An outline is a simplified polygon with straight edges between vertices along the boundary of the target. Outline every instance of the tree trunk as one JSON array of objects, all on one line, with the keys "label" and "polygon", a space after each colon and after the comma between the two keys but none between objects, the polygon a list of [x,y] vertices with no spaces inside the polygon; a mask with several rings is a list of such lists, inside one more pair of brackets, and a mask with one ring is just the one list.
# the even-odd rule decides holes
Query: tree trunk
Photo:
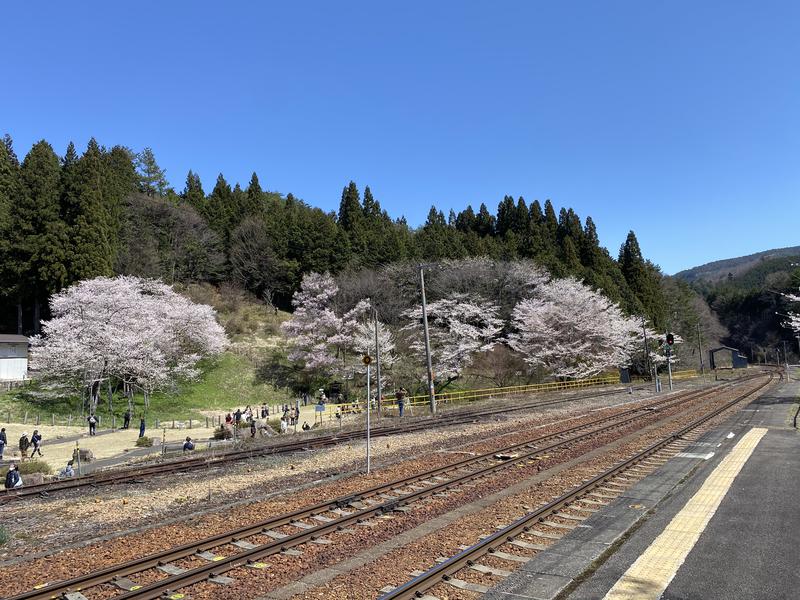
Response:
[{"label": "tree trunk", "polygon": [[40,313],[40,300],[37,292],[34,301],[34,334],[40,334],[40,320],[41,322]]},{"label": "tree trunk", "polygon": [[17,309],[17,334],[22,336],[23,332],[23,319],[22,298],[18,296]]},{"label": "tree trunk", "polygon": [[111,381],[110,376],[107,381],[108,408],[109,412],[113,414],[113,393]]}]

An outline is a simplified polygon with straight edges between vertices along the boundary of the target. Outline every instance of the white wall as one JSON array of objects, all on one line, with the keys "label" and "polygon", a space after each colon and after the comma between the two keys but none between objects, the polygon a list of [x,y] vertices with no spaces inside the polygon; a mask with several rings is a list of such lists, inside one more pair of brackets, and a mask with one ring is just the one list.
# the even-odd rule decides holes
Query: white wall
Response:
[{"label": "white wall", "polygon": [[21,380],[27,378],[27,373],[28,363],[27,358],[0,358],[0,380]]}]

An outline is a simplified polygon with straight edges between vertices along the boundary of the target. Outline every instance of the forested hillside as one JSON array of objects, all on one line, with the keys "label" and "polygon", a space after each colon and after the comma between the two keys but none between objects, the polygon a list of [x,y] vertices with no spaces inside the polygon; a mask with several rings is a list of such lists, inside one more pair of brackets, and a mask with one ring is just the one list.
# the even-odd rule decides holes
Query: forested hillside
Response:
[{"label": "forested hillside", "polygon": [[693,289],[702,294],[729,332],[723,339],[726,343],[743,351],[755,361],[764,360],[765,351],[774,362],[776,349],[783,353],[784,341],[791,358],[798,354],[798,346],[792,330],[783,326],[787,317],[781,316],[797,309],[797,303],[787,298],[785,294],[796,294],[800,288],[800,247],[769,251],[748,257],[724,261],[728,266],[748,265],[717,280],[697,279],[691,284]]},{"label": "forested hillside", "polygon": [[232,283],[249,291],[262,300],[287,309],[304,273],[369,269],[398,262],[487,256],[498,260],[533,259],[556,276],[577,276],[615,301],[631,314],[644,314],[657,330],[668,325],[659,269],[643,257],[634,233],[629,234],[616,258],[600,245],[592,217],[583,220],[571,209],[505,196],[493,214],[485,204],[446,215],[433,206],[424,225],[416,229],[386,213],[368,186],[361,192],[353,181],[343,188],[338,214],[327,213],[293,196],[265,190],[255,173],[244,188],[220,175],[208,192],[197,174],[189,172],[180,193],[171,188],[149,148],[137,154],[124,146],[104,147],[92,139],[81,155],[71,143],[60,157],[47,141],[37,142],[20,162],[8,134],[0,146],[0,251],[2,319],[0,330],[35,333],[46,312],[48,296],[74,282],[100,275],[127,274],[161,278],[168,283]]}]

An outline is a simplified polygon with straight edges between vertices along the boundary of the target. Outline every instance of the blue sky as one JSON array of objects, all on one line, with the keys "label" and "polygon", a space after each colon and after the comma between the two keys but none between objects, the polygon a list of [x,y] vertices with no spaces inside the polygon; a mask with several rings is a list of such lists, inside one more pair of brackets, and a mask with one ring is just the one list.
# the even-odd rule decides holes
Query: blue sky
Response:
[{"label": "blue sky", "polygon": [[187,170],[196,170],[208,192],[219,172],[245,185],[254,169],[267,189],[291,193],[327,210],[337,209],[342,187],[352,180],[368,186],[393,217],[404,214],[412,225],[421,225],[432,203],[446,212],[485,202],[493,212],[504,194],[551,201],[595,218],[602,242],[615,255],[629,228],[635,230],[645,253],[668,273],[716,259],[800,243],[798,207],[800,168],[800,4],[788,2],[465,2],[141,2],[9,3],[3,9],[4,64],[0,97],[0,132],[10,132],[21,155],[43,137],[61,153],[70,139],[83,148],[91,135],[104,145],[151,146],[175,189],[182,190]]}]

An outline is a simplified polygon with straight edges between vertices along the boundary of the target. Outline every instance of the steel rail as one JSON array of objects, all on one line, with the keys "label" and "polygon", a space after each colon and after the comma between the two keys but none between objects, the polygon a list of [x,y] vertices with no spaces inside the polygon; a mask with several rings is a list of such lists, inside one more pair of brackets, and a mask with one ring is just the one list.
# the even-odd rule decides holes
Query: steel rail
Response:
[{"label": "steel rail", "polygon": [[[144,477],[218,466],[232,461],[265,456],[287,454],[324,448],[366,437],[365,428],[254,448],[224,451],[211,457],[197,457],[163,462],[158,464],[105,471],[21,488],[16,490],[0,490],[0,504],[14,499],[91,486],[107,485],[135,481]],[[374,438],[413,432],[437,426],[443,427],[470,422],[478,418],[518,411],[547,407],[572,401],[605,396],[619,393],[621,388],[611,390],[514,406],[446,414],[432,419],[428,418],[403,425],[373,428],[370,433]]]},{"label": "steel rail", "polygon": [[[496,454],[512,452],[528,446],[531,451],[488,466],[363,509],[356,513],[300,532],[254,549],[215,561],[210,567],[215,571],[236,567],[239,559],[265,556],[310,541],[327,533],[342,528],[349,523],[394,510],[400,506],[473,479],[483,477],[508,466],[529,460],[535,455],[550,451],[626,425],[646,415],[697,399],[735,384],[725,383],[701,390],[695,390],[677,398],[673,397],[665,403],[651,403],[550,434],[510,445],[479,456],[469,457],[448,465],[386,483],[352,494],[290,512],[250,525],[124,563],[15,596],[12,600],[38,600],[53,598],[62,593],[85,589],[203,552],[273,528],[292,524],[302,519],[348,506],[383,493],[403,488],[428,479],[494,459]],[[615,422],[573,437],[562,438],[566,434],[593,427],[610,421]],[[558,441],[546,447],[531,447],[553,439]]]},{"label": "steel rail", "polygon": [[560,496],[536,510],[531,512],[502,529],[492,534],[454,556],[423,573],[408,582],[381,596],[379,600],[408,600],[421,597],[423,593],[438,584],[447,580],[460,570],[473,564],[482,557],[495,551],[504,544],[513,541],[516,536],[530,531],[533,526],[600,486],[609,480],[654,454],[733,406],[764,388],[773,380],[775,374],[770,374],[768,380],[755,389],[742,394],[733,400],[699,418],[648,447],[635,455]]}]

